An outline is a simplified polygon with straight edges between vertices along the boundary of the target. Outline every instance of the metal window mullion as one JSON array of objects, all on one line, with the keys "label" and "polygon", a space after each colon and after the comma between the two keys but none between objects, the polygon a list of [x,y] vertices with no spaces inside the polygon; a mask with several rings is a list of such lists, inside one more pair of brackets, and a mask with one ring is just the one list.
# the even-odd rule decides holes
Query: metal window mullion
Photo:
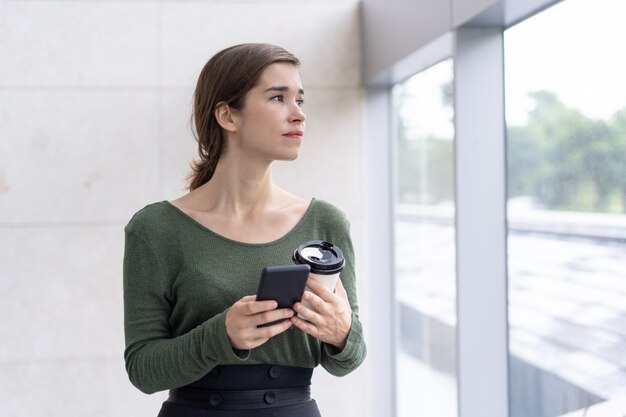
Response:
[{"label": "metal window mullion", "polygon": [[502,417],[508,415],[508,341],[506,261],[506,221],[504,93],[503,70],[503,40],[501,28],[463,27],[456,31],[454,54],[456,216],[457,300],[457,320],[458,417]]},{"label": "metal window mullion", "polygon": [[366,331],[374,337],[368,345],[368,361],[371,378],[370,416],[395,416],[396,380],[395,366],[396,334],[394,326],[395,320],[395,301],[393,272],[394,264],[393,209],[391,117],[390,89],[385,86],[366,88],[365,114],[366,144],[365,164],[367,168],[366,215],[367,220],[366,257],[365,262],[370,277],[368,285],[370,313]]}]

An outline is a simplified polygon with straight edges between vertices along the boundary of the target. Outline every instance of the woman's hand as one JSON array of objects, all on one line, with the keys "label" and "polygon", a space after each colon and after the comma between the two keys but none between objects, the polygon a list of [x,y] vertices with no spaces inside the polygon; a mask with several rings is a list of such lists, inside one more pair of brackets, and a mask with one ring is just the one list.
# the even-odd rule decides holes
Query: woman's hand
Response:
[{"label": "woman's hand", "polygon": [[291,322],[306,333],[341,350],[345,347],[347,337],[351,327],[352,313],[347,294],[339,278],[333,293],[316,280],[309,278],[307,285],[310,290],[303,293],[303,299],[312,305],[313,311],[299,302],[294,304],[294,309],[308,320],[302,320],[295,316],[291,318]]},{"label": "woman's hand", "polygon": [[288,319],[282,322],[277,324],[265,327],[257,328],[257,325],[291,317],[295,313],[290,309],[277,309],[277,305],[276,301],[256,301],[256,295],[250,295],[242,298],[233,304],[226,314],[225,321],[226,330],[230,343],[233,348],[244,350],[250,350],[265,343],[272,337],[283,332],[291,327],[292,323]]}]

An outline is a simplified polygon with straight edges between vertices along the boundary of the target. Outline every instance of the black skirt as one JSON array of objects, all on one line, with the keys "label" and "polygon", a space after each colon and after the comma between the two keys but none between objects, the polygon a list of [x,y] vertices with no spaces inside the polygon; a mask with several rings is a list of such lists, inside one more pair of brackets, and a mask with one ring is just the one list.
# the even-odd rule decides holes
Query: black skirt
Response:
[{"label": "black skirt", "polygon": [[253,416],[266,417],[321,417],[316,403],[310,396],[310,382],[313,369],[273,365],[222,365],[214,368],[201,379],[189,385],[171,390],[168,400],[164,402],[158,417],[249,417]]}]

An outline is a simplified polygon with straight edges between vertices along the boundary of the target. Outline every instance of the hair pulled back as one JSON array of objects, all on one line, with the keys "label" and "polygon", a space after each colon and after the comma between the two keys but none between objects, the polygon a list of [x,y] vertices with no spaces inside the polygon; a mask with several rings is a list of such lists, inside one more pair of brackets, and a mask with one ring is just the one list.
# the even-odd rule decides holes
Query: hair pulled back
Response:
[{"label": "hair pulled back", "polygon": [[278,46],[260,43],[246,43],[227,48],[217,53],[206,63],[199,76],[193,98],[193,109],[191,117],[194,127],[192,131],[198,144],[199,158],[191,163],[192,172],[188,176],[189,190],[194,190],[207,182],[212,178],[219,160],[226,146],[226,136],[214,115],[217,104],[223,101],[236,110],[241,110],[245,103],[245,98],[248,92],[257,85],[264,69],[273,63],[286,62],[297,66],[301,63],[295,56]]}]

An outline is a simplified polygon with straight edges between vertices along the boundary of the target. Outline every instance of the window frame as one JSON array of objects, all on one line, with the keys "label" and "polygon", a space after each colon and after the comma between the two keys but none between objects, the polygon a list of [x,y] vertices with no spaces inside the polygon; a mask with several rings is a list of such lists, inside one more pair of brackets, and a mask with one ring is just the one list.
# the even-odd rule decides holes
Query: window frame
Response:
[{"label": "window frame", "polygon": [[[395,293],[393,216],[395,212],[394,133],[391,94],[392,86],[445,59],[452,58],[454,66],[455,184],[455,222],[457,274],[457,373],[458,417],[500,417],[509,415],[508,338],[508,312],[506,198],[506,131],[504,111],[504,66],[503,33],[507,28],[557,3],[562,0],[499,0],[463,25],[438,37],[365,84],[365,167],[376,167],[375,173],[366,180],[367,222],[366,266],[373,278],[370,284],[370,304],[377,307],[369,327],[377,342],[369,347],[372,378],[372,415],[397,416],[395,380],[398,314]],[[381,259],[380,247],[388,248]],[[376,278],[389,275],[389,280]],[[481,245],[473,244],[480,239]]]}]

